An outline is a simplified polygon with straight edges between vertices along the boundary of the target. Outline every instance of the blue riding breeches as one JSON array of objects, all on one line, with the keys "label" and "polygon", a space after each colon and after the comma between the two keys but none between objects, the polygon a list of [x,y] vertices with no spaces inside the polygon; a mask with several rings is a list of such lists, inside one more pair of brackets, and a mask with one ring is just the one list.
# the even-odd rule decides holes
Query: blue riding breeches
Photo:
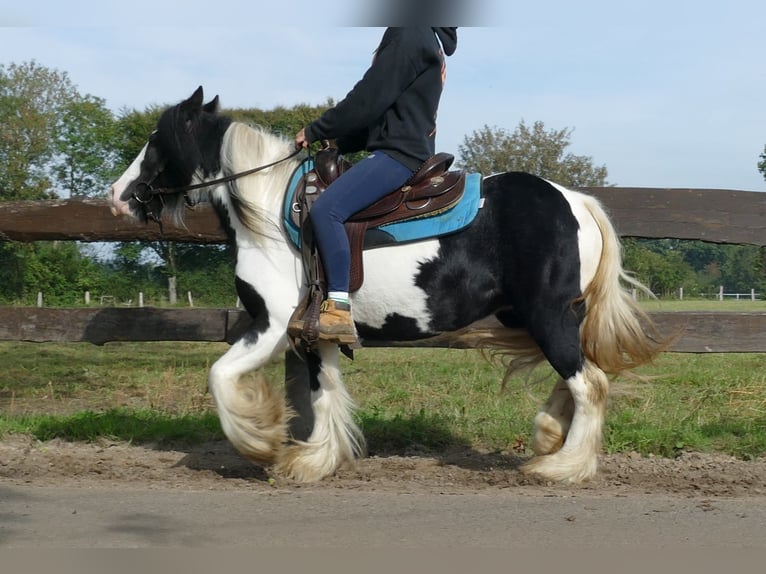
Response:
[{"label": "blue riding breeches", "polygon": [[348,292],[350,272],[350,249],[347,235],[343,224],[350,217],[401,186],[414,174],[409,168],[379,150],[357,163],[330,185],[314,203],[309,214],[326,274],[328,291],[339,291]]}]

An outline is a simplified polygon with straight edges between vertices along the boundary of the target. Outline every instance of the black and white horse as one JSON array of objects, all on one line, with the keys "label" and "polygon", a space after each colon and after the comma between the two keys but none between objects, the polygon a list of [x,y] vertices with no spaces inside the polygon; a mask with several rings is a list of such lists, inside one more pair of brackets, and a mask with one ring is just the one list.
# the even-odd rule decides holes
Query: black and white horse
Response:
[{"label": "black and white horse", "polygon": [[[444,236],[365,250],[365,283],[352,297],[353,316],[361,341],[415,340],[462,330],[474,322],[495,316],[500,327],[486,330],[483,345],[517,357],[510,370],[547,359],[560,378],[536,417],[532,444],[535,455],[522,468],[550,480],[580,482],[596,474],[609,386],[609,377],[649,361],[663,347],[648,330],[646,318],[625,287],[643,287],[624,273],[620,243],[606,213],[595,199],[528,174],[512,172],[493,175],[483,180],[482,206],[470,227]],[[295,150],[292,141],[234,121],[218,113],[218,98],[204,105],[201,87],[189,99],[165,110],[144,149],[109,191],[113,214],[130,214],[146,220],[146,213],[182,218],[185,195],[212,201],[237,250],[235,283],[238,295],[253,319],[252,327],[211,368],[208,381],[225,434],[239,451],[257,463],[274,465],[277,471],[301,481],[319,480],[364,453],[364,438],[353,417],[353,402],[342,382],[337,345],[319,344],[311,398],[315,425],[307,441],[289,440],[288,408],[283,395],[264,381],[245,376],[288,351],[287,323],[306,290],[300,254],[288,238],[283,219],[283,203],[289,179],[305,157],[295,157],[248,176],[184,192],[181,188],[234,174],[287,157]],[[179,191],[159,197],[151,191],[160,188]]]}]

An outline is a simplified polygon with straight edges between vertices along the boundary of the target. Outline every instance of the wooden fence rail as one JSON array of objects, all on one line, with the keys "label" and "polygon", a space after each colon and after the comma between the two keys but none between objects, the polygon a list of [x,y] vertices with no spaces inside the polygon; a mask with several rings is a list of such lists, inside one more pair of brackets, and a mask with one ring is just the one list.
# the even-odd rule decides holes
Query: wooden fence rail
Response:
[{"label": "wooden fence rail", "polygon": [[[722,243],[766,245],[766,193],[724,190],[633,188],[585,188],[604,203],[620,235],[629,237],[694,239]],[[149,341],[172,340],[233,342],[251,321],[244,311],[234,309],[82,308],[0,308],[0,340],[31,341],[87,342],[101,344],[111,341]],[[111,216],[105,200],[0,202],[0,241],[80,240],[90,242],[167,240],[200,243],[222,243],[226,238],[213,211],[204,205],[188,213],[185,226],[177,227],[166,221],[161,235],[158,225],[141,226],[128,218]],[[672,350],[683,352],[766,352],[766,312],[657,312],[650,314],[663,332],[680,334]],[[459,340],[442,337],[404,344],[378,343],[374,346],[465,347],[471,345],[470,336]]]},{"label": "wooden fence rail", "polygon": [[[117,341],[170,341],[235,342],[250,324],[250,318],[245,311],[236,309],[127,308],[109,307],[83,308],[42,308],[0,307],[0,341],[57,342],[86,342],[99,345]],[[766,312],[655,312],[650,315],[662,333],[678,333],[678,338],[671,349],[676,352],[766,352]],[[470,335],[457,339],[445,335],[414,342],[365,342],[366,347],[392,347],[471,348],[476,338]],[[494,326],[494,321],[476,323],[476,328]]]},{"label": "wooden fence rail", "polygon": [[[602,187],[583,189],[603,201],[621,237],[696,239],[719,243],[766,245],[766,193],[715,189],[679,189]],[[223,243],[226,238],[213,211],[203,204],[187,212],[185,227],[177,227],[165,221],[162,235],[157,225],[140,226],[128,218],[111,216],[105,200],[55,200],[41,201],[0,202],[0,240],[13,241],[65,240],[96,241],[166,240],[199,243]]]}]

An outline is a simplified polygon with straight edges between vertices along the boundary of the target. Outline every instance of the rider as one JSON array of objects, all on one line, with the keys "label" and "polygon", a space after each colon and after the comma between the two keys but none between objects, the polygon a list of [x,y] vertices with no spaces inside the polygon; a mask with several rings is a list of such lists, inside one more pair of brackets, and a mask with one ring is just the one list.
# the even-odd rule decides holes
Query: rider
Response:
[{"label": "rider", "polygon": [[315,202],[309,214],[327,279],[328,296],[320,314],[319,339],[347,344],[356,340],[349,301],[350,250],[344,224],[348,218],[404,184],[423,163],[435,153],[436,116],[446,72],[445,55],[453,55],[457,44],[457,27],[399,27],[387,28],[377,49],[371,66],[344,99],[317,119],[299,131],[295,138],[296,145],[305,147],[318,140],[335,140],[341,154],[364,150],[371,154],[336,179]]}]

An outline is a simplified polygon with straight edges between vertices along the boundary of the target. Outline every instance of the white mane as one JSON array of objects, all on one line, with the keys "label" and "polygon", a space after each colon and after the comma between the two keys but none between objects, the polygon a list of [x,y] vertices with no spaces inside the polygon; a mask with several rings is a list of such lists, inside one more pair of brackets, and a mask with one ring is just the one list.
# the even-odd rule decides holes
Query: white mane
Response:
[{"label": "white mane", "polygon": [[[288,180],[301,160],[298,156],[274,166],[236,180],[229,185],[232,205],[242,224],[257,237],[268,238],[280,233],[282,205]],[[224,135],[221,152],[222,169],[225,175],[238,173],[285,158],[294,150],[292,141],[273,134],[261,127],[233,122]]]}]

